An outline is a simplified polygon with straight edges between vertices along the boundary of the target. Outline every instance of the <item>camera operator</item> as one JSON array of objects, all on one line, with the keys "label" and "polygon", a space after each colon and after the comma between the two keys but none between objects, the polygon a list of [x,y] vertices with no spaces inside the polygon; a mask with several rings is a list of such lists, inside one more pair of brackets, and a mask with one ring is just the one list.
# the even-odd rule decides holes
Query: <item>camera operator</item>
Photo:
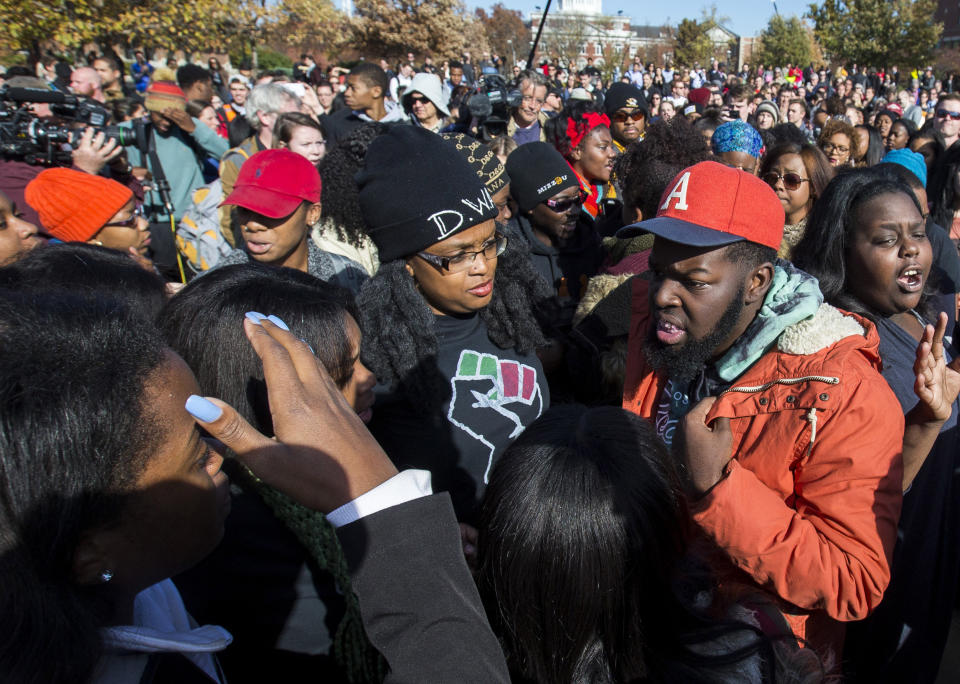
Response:
[{"label": "camera operator", "polygon": [[192,192],[204,184],[201,162],[197,156],[220,158],[228,151],[228,143],[208,127],[185,113],[186,99],[183,92],[176,83],[174,73],[168,69],[158,69],[146,91],[144,105],[148,112],[147,122],[124,122],[121,127],[134,129],[137,133],[135,143],[126,145],[124,149],[135,173],[144,178],[150,177],[150,188],[145,197],[146,214],[151,224],[152,249],[154,262],[169,277],[179,271],[176,249],[171,228],[171,220],[178,221],[192,204]]},{"label": "camera operator", "polygon": [[513,139],[519,146],[530,142],[545,141],[544,126],[548,118],[541,110],[546,98],[547,90],[547,83],[545,77],[539,72],[532,70],[525,70],[518,76],[518,89],[522,98],[518,106],[512,111],[507,129],[507,135]]},{"label": "camera operator", "polygon": [[728,121],[739,120],[747,123],[750,113],[750,97],[751,93],[747,87],[743,85],[738,85],[732,87],[728,90],[724,99],[723,120]]},{"label": "camera operator", "polygon": [[[87,127],[77,141],[70,146],[51,143],[56,149],[49,152],[49,165],[66,166],[95,175],[106,175],[129,187],[136,195],[142,195],[140,184],[131,174],[121,147],[112,139],[92,127]],[[0,157],[0,189],[23,213],[24,218],[31,223],[39,224],[39,218],[34,210],[25,202],[24,191],[26,185],[44,169],[45,165],[37,162],[39,157],[44,157],[39,146],[24,142],[24,148],[34,154],[28,155],[19,151],[7,149]],[[40,78],[27,76],[16,76],[6,81],[6,89],[28,89],[36,92],[39,100],[55,93]],[[21,103],[20,109],[27,109],[38,124],[70,123],[55,116],[49,102],[28,102]],[[9,107],[11,103],[5,103],[3,107]]]}]

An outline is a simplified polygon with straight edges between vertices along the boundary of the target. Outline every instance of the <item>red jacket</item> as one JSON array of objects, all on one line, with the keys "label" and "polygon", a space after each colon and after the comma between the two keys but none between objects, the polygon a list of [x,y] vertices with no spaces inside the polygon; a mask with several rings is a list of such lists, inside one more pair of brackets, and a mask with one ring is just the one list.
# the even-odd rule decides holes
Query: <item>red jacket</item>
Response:
[{"label": "red jacket", "polygon": [[[749,579],[781,598],[781,606],[796,634],[818,645],[837,645],[842,641],[843,627],[835,622],[863,619],[879,604],[889,580],[889,569],[901,506],[903,414],[894,394],[880,374],[879,337],[872,323],[824,304],[816,315],[784,330],[775,349],[767,352],[718,397],[707,418],[728,417],[733,435],[733,458],[723,479],[691,508],[698,527],[724,551],[718,571],[722,577]],[[666,380],[648,367],[642,348],[650,321],[646,281],[635,280],[623,407],[651,420],[655,416]]]}]

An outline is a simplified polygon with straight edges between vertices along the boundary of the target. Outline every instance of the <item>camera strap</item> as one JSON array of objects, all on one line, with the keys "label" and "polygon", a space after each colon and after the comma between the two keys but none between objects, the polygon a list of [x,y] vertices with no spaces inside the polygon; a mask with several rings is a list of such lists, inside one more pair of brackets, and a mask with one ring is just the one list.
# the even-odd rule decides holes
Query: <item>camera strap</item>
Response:
[{"label": "camera strap", "polygon": [[173,216],[173,207],[169,192],[170,188],[157,152],[153,129],[152,125],[141,120],[137,120],[133,123],[137,130],[136,137],[138,146],[143,160],[149,160],[149,166],[153,177],[155,188],[161,199],[163,211],[169,216]]}]

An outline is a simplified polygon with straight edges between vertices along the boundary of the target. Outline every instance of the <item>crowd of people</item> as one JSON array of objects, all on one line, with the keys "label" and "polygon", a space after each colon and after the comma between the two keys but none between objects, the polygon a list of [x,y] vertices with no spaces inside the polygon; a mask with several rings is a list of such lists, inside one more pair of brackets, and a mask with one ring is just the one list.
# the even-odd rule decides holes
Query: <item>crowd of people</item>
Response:
[{"label": "crowd of people", "polygon": [[[307,54],[290,69],[254,73],[244,64],[154,62],[139,50],[129,59],[98,53],[72,66],[52,57],[4,73],[10,119],[76,128],[69,141],[35,135],[0,157],[0,570],[7,630],[0,640],[0,680],[14,682],[462,681],[467,682],[934,682],[944,653],[960,581],[960,364],[955,347],[960,289],[960,99],[950,78],[863,67],[692,67],[631,63],[606,82],[594,62],[508,65],[488,53],[436,62],[428,56],[323,68]],[[55,92],[104,112],[109,129],[69,118]]]}]

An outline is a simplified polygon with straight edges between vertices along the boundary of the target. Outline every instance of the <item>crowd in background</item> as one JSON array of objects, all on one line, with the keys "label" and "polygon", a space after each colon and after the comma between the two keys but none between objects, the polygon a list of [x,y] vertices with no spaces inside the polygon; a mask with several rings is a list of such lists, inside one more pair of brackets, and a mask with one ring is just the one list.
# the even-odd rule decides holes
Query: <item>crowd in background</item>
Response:
[{"label": "crowd in background", "polygon": [[[17,682],[510,681],[561,682],[934,682],[940,669],[960,581],[960,372],[954,344],[960,299],[960,94],[931,68],[643,64],[638,57],[604,75],[594,60],[509,64],[489,53],[322,66],[306,53],[288,70],[253,71],[247,63],[154,61],[141,49],[128,56],[92,53],[73,65],[52,56],[4,72],[5,104],[33,123],[0,156],[0,534],[1,609],[11,627],[0,640],[0,679]],[[65,110],[52,94],[71,95],[106,117],[94,126]],[[76,129],[70,141],[39,136],[35,122]]]}]

